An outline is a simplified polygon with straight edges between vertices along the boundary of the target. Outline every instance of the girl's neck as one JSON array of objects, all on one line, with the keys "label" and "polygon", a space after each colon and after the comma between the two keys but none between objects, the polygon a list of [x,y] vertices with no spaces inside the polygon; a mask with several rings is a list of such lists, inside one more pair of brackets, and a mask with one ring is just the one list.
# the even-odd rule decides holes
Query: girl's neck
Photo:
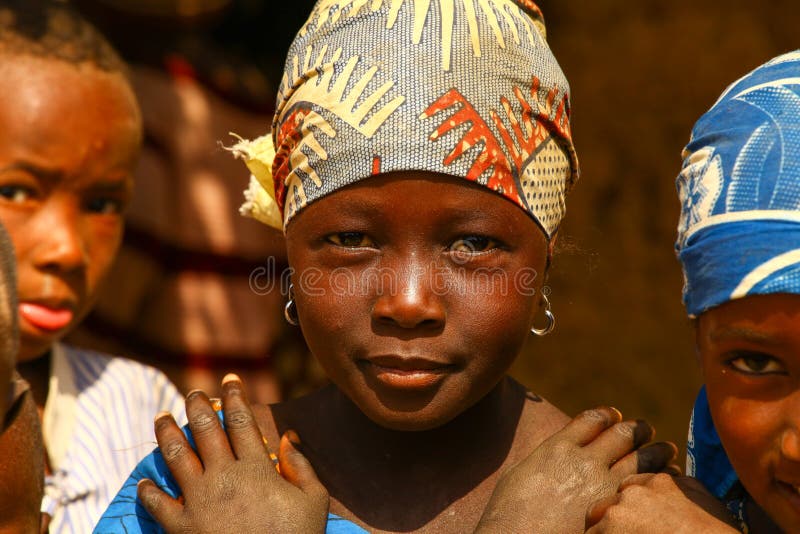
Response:
[{"label": "girl's neck", "polygon": [[[418,465],[426,464],[428,459],[434,459],[443,468],[466,459],[473,460],[479,456],[482,462],[502,463],[509,452],[526,399],[526,389],[507,377],[476,404],[449,422],[434,429],[419,431],[401,431],[384,428],[369,419],[337,387],[329,386],[315,395],[316,415],[307,417],[299,417],[304,422],[296,429],[303,440],[310,445],[322,442],[327,450],[341,458],[357,458],[361,466],[372,463],[384,465],[389,457],[399,465],[411,462]],[[291,417],[291,425],[298,422],[298,417]],[[278,428],[282,432],[288,428]],[[303,439],[304,434],[311,439]]]},{"label": "girl's neck", "polygon": [[504,379],[486,397],[451,421],[437,428],[423,431],[399,431],[384,428],[370,420],[339,390],[331,386],[311,397],[309,405],[302,401],[288,412],[272,407],[279,433],[291,426],[297,430],[302,442],[302,449],[331,495],[331,511],[347,517],[358,517],[374,531],[415,531],[429,527],[436,531],[449,531],[439,523],[452,515],[467,524],[476,523],[500,472],[526,452],[527,437],[520,439],[518,428],[528,397],[524,388],[510,379]]}]

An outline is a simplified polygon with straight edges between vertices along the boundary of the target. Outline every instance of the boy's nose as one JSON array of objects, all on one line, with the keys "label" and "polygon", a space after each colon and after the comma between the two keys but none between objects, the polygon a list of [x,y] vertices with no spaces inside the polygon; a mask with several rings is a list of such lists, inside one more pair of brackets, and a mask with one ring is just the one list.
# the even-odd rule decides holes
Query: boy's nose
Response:
[{"label": "boy's nose", "polygon": [[73,271],[85,266],[87,259],[87,252],[81,232],[79,217],[73,211],[73,207],[52,205],[46,217],[41,217],[35,222],[38,226],[35,232],[38,238],[35,261],[36,265],[41,268],[53,269],[65,272]]},{"label": "boy's nose", "polygon": [[440,328],[445,324],[446,313],[442,297],[436,292],[431,279],[432,275],[431,270],[419,265],[404,266],[401,270],[394,269],[393,276],[397,282],[387,287],[378,288],[379,294],[372,310],[373,319],[381,323],[394,325],[407,329],[419,328],[434,329]]}]

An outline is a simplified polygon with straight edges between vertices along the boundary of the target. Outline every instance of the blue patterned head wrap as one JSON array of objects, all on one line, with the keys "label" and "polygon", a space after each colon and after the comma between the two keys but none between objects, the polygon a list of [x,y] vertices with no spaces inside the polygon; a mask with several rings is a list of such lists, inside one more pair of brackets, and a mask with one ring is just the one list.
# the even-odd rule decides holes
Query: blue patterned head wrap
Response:
[{"label": "blue patterned head wrap", "polygon": [[[682,206],[676,249],[683,266],[685,281],[683,296],[689,315],[694,317],[713,307],[731,300],[757,294],[782,293],[800,293],[800,50],[775,58],[733,83],[695,125],[690,142],[684,151],[684,166],[676,182]],[[717,497],[723,500],[742,526],[747,524],[746,503],[750,499],[731,464],[714,425],[704,387],[697,398],[692,415],[687,446],[687,474],[696,477]]]},{"label": "blue patterned head wrap", "polygon": [[729,86],[714,105],[696,123],[689,143],[683,153],[683,169],[676,182],[682,206],[676,249],[683,267],[685,281],[683,295],[688,314],[693,317],[714,306],[749,295],[775,293],[800,293],[800,50],[772,59]]},{"label": "blue patterned head wrap", "polygon": [[289,49],[270,136],[237,145],[233,150],[244,157],[253,174],[242,212],[276,228],[285,228],[293,216],[307,205],[335,191],[370,176],[397,171],[429,171],[462,178],[491,189],[528,212],[549,239],[556,231],[565,211],[565,195],[579,174],[571,136],[568,82],[547,44],[541,13],[531,0],[319,0]]}]

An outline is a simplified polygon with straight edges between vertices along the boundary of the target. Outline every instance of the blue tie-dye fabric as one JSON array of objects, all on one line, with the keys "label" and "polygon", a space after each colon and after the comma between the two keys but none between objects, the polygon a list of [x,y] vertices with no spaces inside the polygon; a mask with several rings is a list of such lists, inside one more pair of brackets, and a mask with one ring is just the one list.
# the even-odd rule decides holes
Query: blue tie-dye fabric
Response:
[{"label": "blue tie-dye fabric", "polygon": [[689,315],[693,317],[714,306],[749,295],[781,292],[800,293],[800,50],[778,57],[756,69],[730,86],[713,106],[696,122],[690,142],[684,150],[684,167],[676,182],[682,205],[676,249],[683,266],[685,278],[684,299]]},{"label": "blue tie-dye fabric", "polygon": [[[141,461],[119,491],[93,530],[94,534],[164,534],[163,530],[142,505],[137,496],[137,485],[140,480],[146,478],[154,481],[161,489],[174,498],[178,497],[181,493],[178,485],[172,476],[163,458],[160,449],[156,449]],[[347,520],[333,514],[328,514],[326,534],[367,534],[366,530]],[[196,449],[192,435],[186,425],[183,430],[192,447]],[[219,418],[223,421],[223,411],[217,411]]]},{"label": "blue tie-dye fabric", "polygon": [[[759,294],[786,293],[800,294],[800,50],[772,59],[729,86],[715,104],[697,122],[683,154],[685,164],[677,180],[681,209],[676,250],[683,267],[685,281],[683,295],[688,314],[694,318],[707,310],[731,300]],[[749,498],[727,456],[713,422],[704,387],[698,397],[692,414],[687,451],[687,473],[697,478],[746,525],[745,504]]]}]

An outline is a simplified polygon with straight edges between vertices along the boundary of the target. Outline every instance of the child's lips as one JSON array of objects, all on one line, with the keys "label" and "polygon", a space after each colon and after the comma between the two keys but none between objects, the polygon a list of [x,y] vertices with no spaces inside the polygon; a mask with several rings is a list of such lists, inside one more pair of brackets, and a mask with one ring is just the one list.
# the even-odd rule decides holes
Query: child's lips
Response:
[{"label": "child's lips", "polygon": [[49,306],[44,304],[32,302],[23,302],[19,304],[19,312],[21,317],[33,326],[42,330],[51,331],[61,330],[70,324],[73,318],[74,314],[71,309],[63,307]]},{"label": "child's lips", "polygon": [[397,356],[381,356],[362,360],[364,364],[362,367],[367,373],[386,385],[393,388],[406,389],[415,389],[426,388],[436,385],[452,371],[452,365],[421,358],[408,358]]}]

